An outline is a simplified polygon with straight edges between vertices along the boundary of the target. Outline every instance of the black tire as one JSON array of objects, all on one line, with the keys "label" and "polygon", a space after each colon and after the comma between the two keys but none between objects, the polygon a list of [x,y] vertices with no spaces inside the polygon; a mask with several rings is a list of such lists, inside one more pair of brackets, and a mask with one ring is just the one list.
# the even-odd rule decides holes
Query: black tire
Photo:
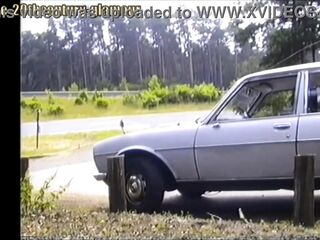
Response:
[{"label": "black tire", "polygon": [[[160,171],[152,162],[153,159],[149,159],[145,157],[131,157],[128,159],[126,159],[126,186],[125,188],[126,194],[128,211],[129,210],[140,212],[152,212],[160,208],[163,200],[164,194],[164,184],[163,177]],[[136,194],[140,197],[132,197],[136,192],[132,190],[132,183],[137,181],[131,179],[138,179],[138,183],[143,182],[144,189],[143,194]],[[142,186],[139,183],[138,186]]]},{"label": "black tire", "polygon": [[193,189],[179,189],[180,194],[185,198],[199,198],[206,192],[205,190]]}]

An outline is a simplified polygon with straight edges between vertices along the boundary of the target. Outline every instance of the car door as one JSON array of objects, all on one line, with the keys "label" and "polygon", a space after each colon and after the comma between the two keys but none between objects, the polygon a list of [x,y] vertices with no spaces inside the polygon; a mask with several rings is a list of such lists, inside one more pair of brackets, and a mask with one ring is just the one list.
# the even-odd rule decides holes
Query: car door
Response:
[{"label": "car door", "polygon": [[306,79],[307,79],[304,93],[305,99],[305,105],[303,111],[300,116],[299,121],[298,134],[297,139],[297,143],[298,153],[302,155],[305,154],[315,154],[315,176],[320,177],[320,70],[316,70],[318,71],[305,72]]},{"label": "car door", "polygon": [[[258,179],[279,178],[285,178],[292,177],[293,167],[293,160],[296,153],[296,149],[295,145],[296,141],[297,121],[296,109],[299,87],[300,75],[295,74],[288,76],[275,76],[257,80],[246,82],[238,87],[234,94],[227,99],[225,103],[211,120],[199,127],[195,142],[195,155],[200,178],[202,180]],[[285,99],[282,109],[278,106],[281,99]],[[288,95],[287,91],[292,93]]]}]

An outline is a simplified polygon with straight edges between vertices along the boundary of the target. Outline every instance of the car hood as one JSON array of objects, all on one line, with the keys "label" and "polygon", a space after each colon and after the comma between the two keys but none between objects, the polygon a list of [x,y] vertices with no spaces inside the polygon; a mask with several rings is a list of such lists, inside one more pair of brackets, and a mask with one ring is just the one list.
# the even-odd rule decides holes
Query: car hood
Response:
[{"label": "car hood", "polygon": [[161,150],[171,149],[176,148],[188,148],[193,146],[195,134],[198,127],[198,124],[194,122],[185,122],[183,123],[169,124],[163,125],[159,125],[158,127],[151,129],[129,133],[120,136],[114,137],[101,141],[94,145],[93,152],[94,156],[108,155],[112,155],[116,154],[129,147],[135,148],[136,147],[145,147],[153,149],[154,151]]}]

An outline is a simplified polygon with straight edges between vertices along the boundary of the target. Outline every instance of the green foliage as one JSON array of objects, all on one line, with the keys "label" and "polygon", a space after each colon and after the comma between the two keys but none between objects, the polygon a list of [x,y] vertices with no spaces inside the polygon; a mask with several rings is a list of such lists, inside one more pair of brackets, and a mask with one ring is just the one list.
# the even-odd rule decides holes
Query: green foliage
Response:
[{"label": "green foliage", "polygon": [[102,98],[100,98],[96,100],[96,107],[100,108],[107,109],[109,105],[109,103],[108,99]]},{"label": "green foliage", "polygon": [[53,95],[50,90],[46,90],[48,98],[48,104],[51,105],[55,103],[53,96]]},{"label": "green foliage", "polygon": [[122,101],[123,105],[130,105],[137,104],[138,102],[138,97],[135,95],[133,95],[125,94],[123,97]]},{"label": "green foliage", "polygon": [[21,103],[21,107],[24,108],[31,110],[32,112],[36,112],[38,110],[42,110],[42,106],[40,102],[39,102],[37,98],[34,97],[30,100],[22,100]]},{"label": "green foliage", "polygon": [[54,104],[55,105],[50,105],[48,109],[48,115],[52,115],[57,116],[61,115],[65,112],[64,111],[63,107],[62,107],[58,105]]},{"label": "green foliage", "polygon": [[95,102],[98,98],[102,98],[103,96],[103,94],[101,92],[95,91],[94,95],[92,97],[92,101]]},{"label": "green foliage", "polygon": [[79,87],[75,82],[73,82],[68,89],[68,91],[79,91],[80,88]]},{"label": "green foliage", "polygon": [[219,91],[214,85],[210,84],[204,84],[204,83],[194,87],[193,92],[193,100],[197,102],[208,102],[215,101],[219,96]]},{"label": "green foliage", "polygon": [[21,100],[20,105],[24,110],[27,106],[27,104],[25,100]]},{"label": "green foliage", "polygon": [[184,84],[182,85],[177,85],[174,90],[178,96],[180,102],[186,103],[191,101],[193,97],[193,91],[189,84]]},{"label": "green foliage", "polygon": [[76,104],[74,105],[82,105],[83,104],[83,100],[80,98],[78,97],[76,98],[74,103]]},{"label": "green foliage", "polygon": [[122,91],[129,91],[128,84],[127,80],[124,78],[123,78],[120,83],[119,85],[119,89]]},{"label": "green foliage", "polygon": [[115,86],[110,82],[106,80],[102,81],[98,81],[96,87],[98,90],[104,90],[102,89],[106,90],[110,90],[114,89]]},{"label": "green foliage", "polygon": [[29,175],[27,176],[21,181],[20,185],[21,191],[20,195],[21,199],[21,215],[24,216],[32,214],[37,214],[42,213],[46,211],[54,209],[56,207],[56,203],[64,192],[65,192],[69,184],[65,186],[59,188],[59,190],[55,192],[49,192],[51,182],[52,182],[56,175],[55,174],[45,181],[43,185],[39,191],[34,191],[34,187],[31,183]]},{"label": "green foliage", "polygon": [[79,97],[83,102],[87,102],[89,98],[86,90],[82,90],[79,95]]},{"label": "green foliage", "polygon": [[142,85],[140,84],[138,84],[127,82],[127,86],[130,92],[131,91],[137,91],[141,89],[142,89]]},{"label": "green foliage", "polygon": [[169,93],[167,97],[167,103],[174,104],[179,103],[179,96],[177,92],[176,90],[175,92],[175,88],[170,88],[169,91]]},{"label": "green foliage", "polygon": [[152,91],[153,90],[159,89],[164,87],[164,85],[156,75],[153,75],[148,82],[148,89]]},{"label": "green foliage", "polygon": [[160,99],[151,91],[144,91],[142,95],[141,96],[141,100],[143,108],[147,108],[149,109],[157,107],[159,105]]},{"label": "green foliage", "polygon": [[152,91],[155,96],[159,98],[159,104],[167,103],[168,101],[169,91],[168,87],[161,87],[153,90]]}]

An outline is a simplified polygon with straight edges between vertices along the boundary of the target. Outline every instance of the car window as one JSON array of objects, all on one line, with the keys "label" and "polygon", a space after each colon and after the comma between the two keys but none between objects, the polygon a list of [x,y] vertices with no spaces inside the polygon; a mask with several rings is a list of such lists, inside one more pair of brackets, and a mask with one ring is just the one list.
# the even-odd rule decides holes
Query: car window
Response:
[{"label": "car window", "polygon": [[294,108],[294,104],[293,100],[294,96],[294,91],[292,90],[285,90],[283,91],[273,92],[265,96],[261,103],[253,115],[255,117],[263,117],[276,116],[289,115],[293,114]]},{"label": "car window", "polygon": [[260,80],[248,83],[241,87],[241,88],[218,115],[217,120],[239,120],[249,118],[255,118],[275,116],[288,115],[293,114],[294,110],[296,80],[297,76],[292,76],[288,77],[285,77],[273,79]]},{"label": "car window", "polygon": [[309,78],[308,97],[308,113],[319,112],[320,112],[320,72],[316,72],[318,73],[310,73]]},{"label": "car window", "polygon": [[241,89],[236,95],[229,103],[220,114],[218,119],[221,120],[242,119],[247,117],[247,113],[254,103],[258,98],[261,93],[261,92],[252,88],[251,88],[250,84],[248,84],[241,88]]}]

